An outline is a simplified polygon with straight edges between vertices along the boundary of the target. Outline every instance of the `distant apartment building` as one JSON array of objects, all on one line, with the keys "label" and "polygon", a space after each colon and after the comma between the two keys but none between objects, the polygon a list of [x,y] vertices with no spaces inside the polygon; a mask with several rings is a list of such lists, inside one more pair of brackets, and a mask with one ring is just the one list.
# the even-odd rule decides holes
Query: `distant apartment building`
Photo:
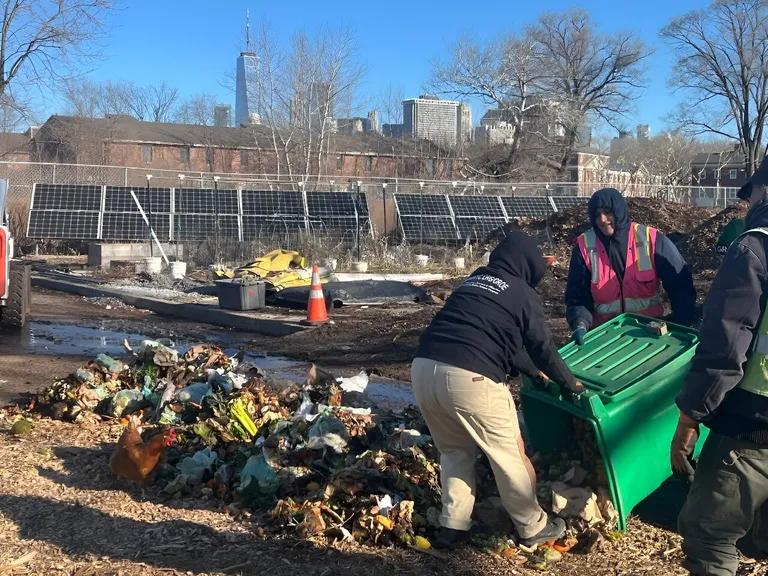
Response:
[{"label": "distant apartment building", "polygon": [[368,112],[368,122],[369,124],[368,131],[378,133],[380,130],[379,126],[378,113],[375,109],[372,111]]},{"label": "distant apartment building", "polygon": [[739,188],[745,183],[749,176],[746,171],[746,167],[743,152],[739,149],[698,153],[691,162],[692,184],[707,187],[726,187]]},{"label": "distant apartment building", "polygon": [[442,100],[435,96],[429,95],[421,95],[420,97],[403,101],[403,130],[406,135],[416,139],[426,139],[444,145],[455,146],[471,135],[471,113],[469,107],[456,101]]},{"label": "distant apartment building", "polygon": [[335,120],[335,125],[337,133],[345,134],[366,133],[373,132],[378,133],[378,119],[376,111],[372,111],[365,117],[339,118]]},{"label": "distant apartment building", "polygon": [[217,105],[214,109],[214,126],[221,127],[227,127],[231,126],[231,105]]},{"label": "distant apartment building", "polygon": [[235,120],[236,126],[247,126],[261,123],[258,111],[259,90],[258,85],[258,58],[255,53],[247,51],[241,53],[237,60],[236,75],[236,87]]},{"label": "distant apartment building", "polygon": [[461,102],[457,110],[458,116],[457,139],[459,144],[462,144],[471,141],[473,136],[472,129],[472,123],[471,110],[469,106]]},{"label": "distant apartment building", "polygon": [[480,121],[480,125],[474,131],[474,142],[488,146],[494,146],[502,144],[509,145],[513,143],[515,135],[515,131],[511,112],[499,109],[488,109]]}]

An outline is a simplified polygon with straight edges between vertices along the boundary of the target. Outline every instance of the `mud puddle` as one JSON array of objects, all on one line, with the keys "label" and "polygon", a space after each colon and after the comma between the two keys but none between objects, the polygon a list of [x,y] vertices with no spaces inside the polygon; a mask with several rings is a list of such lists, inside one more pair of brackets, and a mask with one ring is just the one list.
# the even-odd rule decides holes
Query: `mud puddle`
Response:
[{"label": "mud puddle", "polygon": [[[141,341],[154,338],[145,334],[117,329],[106,322],[98,322],[92,325],[81,325],[37,320],[27,323],[23,329],[12,331],[6,330],[0,331],[0,349],[3,345],[12,346],[17,352],[50,356],[63,356],[94,357],[101,353],[116,357],[127,354],[122,342],[127,340],[131,346],[138,347]],[[376,376],[371,376],[366,393],[371,401],[381,408],[397,409],[415,402],[409,383]],[[248,360],[258,367],[272,378],[289,383],[304,383],[309,363],[280,356],[272,356],[264,354],[248,354]],[[239,344],[245,344],[248,340],[207,334],[204,341],[219,345],[229,354],[236,354]],[[173,346],[181,352],[200,340],[171,337]],[[355,375],[344,373],[337,375],[347,377]]]}]

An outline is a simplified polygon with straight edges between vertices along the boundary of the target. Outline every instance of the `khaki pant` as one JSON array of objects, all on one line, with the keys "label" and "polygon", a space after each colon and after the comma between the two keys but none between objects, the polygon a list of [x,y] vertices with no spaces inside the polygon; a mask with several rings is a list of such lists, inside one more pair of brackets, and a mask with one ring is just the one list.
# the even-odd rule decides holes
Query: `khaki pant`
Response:
[{"label": "khaki pant", "polygon": [[514,401],[505,384],[495,382],[478,374],[425,358],[414,358],[411,369],[412,383],[415,397],[441,456],[442,513],[439,521],[445,527],[464,531],[470,528],[476,488],[475,465],[478,450],[482,450],[489,459],[502,502],[514,523],[521,538],[531,538],[543,529],[548,518],[537,502],[535,488],[535,473],[524,451]]}]

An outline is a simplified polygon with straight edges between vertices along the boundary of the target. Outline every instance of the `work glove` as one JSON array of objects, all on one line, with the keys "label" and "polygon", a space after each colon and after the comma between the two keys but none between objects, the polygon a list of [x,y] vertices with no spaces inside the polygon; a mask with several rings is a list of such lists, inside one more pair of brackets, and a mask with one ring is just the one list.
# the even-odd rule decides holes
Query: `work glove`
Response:
[{"label": "work glove", "polygon": [[582,325],[580,323],[572,333],[571,337],[574,342],[577,346],[581,346],[584,344],[584,340],[587,332],[586,328]]},{"label": "work glove", "polygon": [[694,472],[694,468],[692,462],[692,455],[697,441],[699,437],[699,423],[685,414],[681,412],[676,430],[672,440],[670,452],[671,462],[671,466],[674,472],[685,475],[692,479]]}]

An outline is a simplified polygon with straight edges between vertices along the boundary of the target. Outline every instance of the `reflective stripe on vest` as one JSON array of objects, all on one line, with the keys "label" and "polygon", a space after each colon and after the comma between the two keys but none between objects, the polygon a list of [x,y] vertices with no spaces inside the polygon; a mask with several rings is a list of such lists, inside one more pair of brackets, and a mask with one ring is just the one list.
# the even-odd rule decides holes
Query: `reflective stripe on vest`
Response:
[{"label": "reflective stripe on vest", "polygon": [[[610,282],[625,282],[616,276],[612,280],[609,276],[603,280],[601,270],[611,266],[608,262],[601,265],[601,254],[595,229],[589,229],[580,236],[579,241],[585,263],[590,270],[593,294],[593,302],[596,323],[599,324],[623,312],[631,312],[652,315],[658,315],[663,314],[662,300],[656,292],[638,297],[627,296],[626,287],[620,287],[615,291],[618,298],[603,302],[599,302],[595,296],[595,290],[599,290]],[[632,222],[627,254],[634,254],[634,261],[630,263],[638,273],[653,272],[653,253],[654,249],[650,227]],[[620,295],[624,295],[623,302]],[[603,251],[608,259],[607,252]],[[629,274],[630,278],[635,275]]]},{"label": "reflective stripe on vest", "polygon": [[584,239],[586,248],[589,254],[590,262],[589,264],[591,269],[591,279],[592,283],[599,283],[600,279],[600,274],[599,257],[596,244],[597,240],[594,229],[590,229],[584,233]]},{"label": "reflective stripe on vest", "polygon": [[[763,396],[768,397],[768,315],[764,310],[761,316],[753,342],[750,355],[747,361],[743,376],[738,387],[752,393]],[[768,237],[768,228],[756,228],[743,232],[734,242],[749,233],[758,233]]]}]

